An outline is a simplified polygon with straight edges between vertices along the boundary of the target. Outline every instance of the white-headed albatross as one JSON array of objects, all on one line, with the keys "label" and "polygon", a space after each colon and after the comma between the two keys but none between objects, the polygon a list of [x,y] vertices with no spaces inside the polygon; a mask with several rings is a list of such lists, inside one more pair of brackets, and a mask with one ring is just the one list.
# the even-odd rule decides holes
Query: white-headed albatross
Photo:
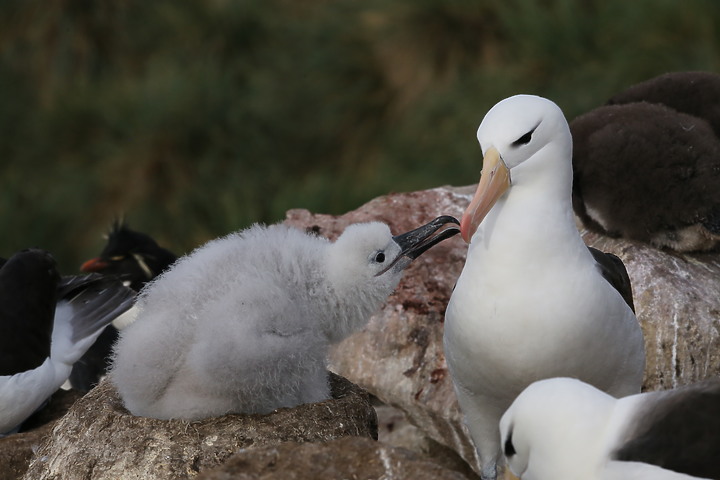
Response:
[{"label": "white-headed albatross", "polygon": [[569,128],[560,108],[551,101],[537,96],[519,95],[501,101],[488,112],[476,133],[484,155],[482,175],[477,191],[461,221],[462,236],[469,244],[467,259],[447,308],[444,336],[445,353],[461,408],[482,462],[483,479],[496,478],[496,463],[501,454],[498,424],[501,416],[516,396],[534,380],[560,376],[578,377],[618,397],[639,392],[644,373],[644,346],[641,330],[633,311],[629,279],[619,258],[586,247],[576,228],[571,206],[572,144]]},{"label": "white-headed albatross", "polygon": [[720,378],[713,379],[672,390],[639,394],[617,399],[577,379],[554,378],[534,382],[516,399],[502,418],[500,425],[503,449],[512,472],[525,480],[680,480],[720,478]]}]

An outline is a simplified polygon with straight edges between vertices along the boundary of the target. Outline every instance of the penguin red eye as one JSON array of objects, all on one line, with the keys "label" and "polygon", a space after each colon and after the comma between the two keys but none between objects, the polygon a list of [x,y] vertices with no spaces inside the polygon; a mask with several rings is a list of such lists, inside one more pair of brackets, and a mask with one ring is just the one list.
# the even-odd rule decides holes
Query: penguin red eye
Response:
[{"label": "penguin red eye", "polygon": [[385,254],[382,252],[378,252],[375,258],[375,261],[378,263],[383,263],[385,260]]}]

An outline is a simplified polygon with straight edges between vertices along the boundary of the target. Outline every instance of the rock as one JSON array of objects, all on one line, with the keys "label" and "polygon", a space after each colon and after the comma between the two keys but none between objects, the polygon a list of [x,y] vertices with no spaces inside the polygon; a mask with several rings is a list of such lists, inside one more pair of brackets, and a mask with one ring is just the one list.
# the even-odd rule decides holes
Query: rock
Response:
[{"label": "rock", "polygon": [[26,420],[20,433],[0,438],[0,471],[3,479],[9,480],[20,479],[26,472],[33,454],[40,446],[58,419],[64,415],[75,401],[82,397],[82,393],[75,390],[60,390],[51,397],[49,404]]},{"label": "rock", "polygon": [[[365,329],[336,346],[330,355],[333,369],[376,395],[383,403],[401,409],[417,429],[404,425],[403,433],[386,437],[421,452],[423,457],[385,444],[348,436],[373,437],[376,433],[377,421],[366,394],[340,378],[333,378],[335,400],[283,410],[264,416],[230,415],[198,422],[164,421],[131,416],[106,381],[73,406],[68,415],[58,422],[26,473],[26,479],[183,478],[195,476],[208,480],[258,478],[382,478],[463,478],[462,472],[452,465],[451,455],[438,455],[435,441],[452,449],[477,470],[474,450],[462,422],[442,350],[443,313],[464,262],[467,247],[457,236],[431,249],[409,267],[399,287]],[[585,242],[624,259],[633,283],[636,310],[644,332],[647,354],[645,390],[670,388],[720,374],[720,254],[683,255],[661,251],[642,244],[582,231]],[[335,239],[349,223],[377,220],[388,222],[394,232],[406,231],[444,213],[460,217],[475,187],[446,188],[380,197],[354,211],[338,217],[292,209],[285,222]]]},{"label": "rock", "polygon": [[[366,328],[337,345],[331,352],[331,369],[349,376],[385,403],[402,409],[412,423],[424,431],[428,437],[454,450],[471,465],[476,466],[475,452],[459,411],[442,349],[444,312],[454,284],[463,267],[467,247],[458,235],[430,249],[408,267],[401,283],[379,313],[372,317]],[[378,220],[389,224],[393,232],[407,231],[445,213],[460,218],[472,192],[447,188],[440,188],[426,191],[392,195],[376,198],[358,209],[338,217],[311,213],[305,210],[290,210],[285,223],[317,232],[332,239],[336,238],[348,224]]]},{"label": "rock", "polygon": [[377,419],[366,392],[334,373],[331,377],[332,399],[319,403],[302,405],[291,409],[279,409],[268,415],[229,415],[192,422],[177,420],[160,420],[133,416],[123,406],[110,381],[104,380],[71,408],[67,415],[60,420],[33,460],[24,479],[52,479],[96,480],[107,479],[183,479],[196,476],[199,472],[218,465],[240,449],[249,449],[288,442],[327,441],[350,435],[377,438]]},{"label": "rock", "polygon": [[624,261],[631,279],[636,312],[644,333],[646,350],[646,365],[644,390],[656,390],[673,388],[720,374],[720,254],[682,254],[655,249],[641,243],[605,237],[581,228],[585,242],[599,249],[616,254]]},{"label": "rock", "polygon": [[[379,313],[372,318],[366,328],[338,345],[331,352],[332,369],[370,391],[385,403],[402,409],[411,421],[433,439],[455,450],[478,471],[474,450],[462,423],[442,349],[443,316],[452,288],[463,267],[467,246],[457,236],[431,249],[409,267],[399,287]],[[720,373],[720,255],[682,255],[660,251],[645,245],[620,239],[613,239],[582,231],[586,243],[617,255],[625,261],[632,281],[637,314],[645,335],[647,363],[645,390],[657,390],[690,383]],[[456,188],[447,187],[418,192],[389,195],[372,200],[358,209],[338,217],[294,210],[288,212],[286,223],[316,231],[331,238],[335,237],[350,223],[374,220],[386,221],[394,232],[405,231],[442,214],[461,216],[476,186]]]},{"label": "rock", "polygon": [[425,459],[408,450],[395,447],[363,437],[346,437],[322,443],[309,443],[299,444],[291,442],[248,450],[243,450],[233,455],[222,465],[197,476],[197,480],[285,480],[324,479],[331,480],[357,478],[361,479],[428,480],[463,480],[468,478],[458,472],[446,469]]},{"label": "rock", "polygon": [[452,449],[428,437],[424,431],[411,423],[405,413],[401,410],[381,402],[376,399],[373,404],[378,416],[378,440],[389,445],[409,450],[421,456],[427,460],[451,470],[458,471],[470,479],[479,479],[479,477],[465,461]]}]

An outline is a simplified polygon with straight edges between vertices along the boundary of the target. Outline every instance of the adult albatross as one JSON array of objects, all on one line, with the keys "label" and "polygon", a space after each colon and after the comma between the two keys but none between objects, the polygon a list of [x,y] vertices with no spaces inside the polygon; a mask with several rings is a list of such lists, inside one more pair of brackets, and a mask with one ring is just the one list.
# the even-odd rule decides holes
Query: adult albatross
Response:
[{"label": "adult albatross", "polygon": [[514,473],[531,480],[611,480],[616,479],[663,480],[716,479],[720,477],[720,377],[676,389],[633,395],[618,400],[577,379],[554,378],[535,382],[522,393],[503,416],[500,425],[504,452]]},{"label": "adult albatross", "polygon": [[569,127],[559,107],[545,98],[520,94],[501,101],[488,112],[476,133],[484,155],[482,175],[477,191],[461,221],[461,234],[469,244],[467,259],[447,308],[444,336],[445,353],[461,408],[482,463],[482,478],[496,478],[496,464],[501,454],[498,424],[503,413],[522,390],[537,379],[562,376],[579,378],[617,397],[639,393],[644,371],[644,345],[641,331],[633,311],[629,280],[621,259],[586,247],[576,228],[571,206],[572,142]]}]

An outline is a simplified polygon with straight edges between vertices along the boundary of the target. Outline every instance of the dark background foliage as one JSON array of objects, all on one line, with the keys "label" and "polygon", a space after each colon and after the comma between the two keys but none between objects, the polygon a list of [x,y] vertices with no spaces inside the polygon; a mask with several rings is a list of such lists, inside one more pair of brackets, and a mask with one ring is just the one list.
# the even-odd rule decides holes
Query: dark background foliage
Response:
[{"label": "dark background foliage", "polygon": [[207,240],[257,222],[278,222],[291,207],[338,215],[384,193],[475,183],[482,165],[474,133],[485,112],[498,100],[517,93],[534,93],[556,100],[569,119],[600,104],[616,91],[664,72],[680,70],[720,71],[720,3],[708,0],[486,0],[122,0],[6,0],[0,3],[0,219],[4,234],[0,240],[0,257],[33,244],[53,251],[65,273],[76,272],[80,261],[98,253],[104,243],[101,237],[116,216],[125,216],[131,227],[147,232],[180,254]]}]

